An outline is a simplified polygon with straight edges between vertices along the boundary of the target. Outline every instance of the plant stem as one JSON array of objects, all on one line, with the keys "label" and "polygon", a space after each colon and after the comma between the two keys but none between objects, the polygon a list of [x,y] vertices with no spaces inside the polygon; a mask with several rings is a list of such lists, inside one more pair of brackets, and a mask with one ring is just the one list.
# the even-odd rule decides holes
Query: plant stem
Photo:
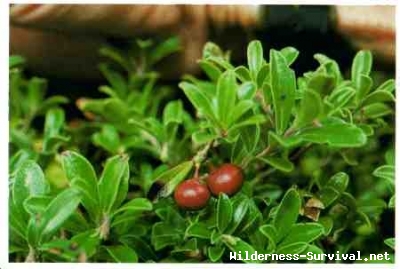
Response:
[{"label": "plant stem", "polygon": [[36,262],[35,257],[35,251],[30,245],[29,248],[29,252],[25,260],[26,263],[31,263]]},{"label": "plant stem", "polygon": [[256,155],[256,158],[260,158],[266,155],[271,151],[272,148],[269,144],[263,151]]}]

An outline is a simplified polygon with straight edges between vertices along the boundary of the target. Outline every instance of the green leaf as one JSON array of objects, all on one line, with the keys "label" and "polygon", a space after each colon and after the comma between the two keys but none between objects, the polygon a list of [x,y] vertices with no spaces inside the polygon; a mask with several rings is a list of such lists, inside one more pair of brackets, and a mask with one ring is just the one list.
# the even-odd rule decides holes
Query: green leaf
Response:
[{"label": "green leaf", "polygon": [[178,84],[180,85],[179,86],[184,92],[187,97],[200,114],[201,114],[205,116],[211,120],[215,125],[217,122],[211,102],[202,90],[193,84],[186,82],[182,82]]},{"label": "green leaf", "polygon": [[154,182],[159,181],[163,183],[166,183],[162,190],[160,191],[159,196],[162,197],[166,197],[170,195],[174,190],[177,185],[185,178],[192,168],[193,166],[193,162],[191,161],[187,161],[178,165],[171,169],[166,171],[158,176],[154,181]]},{"label": "green leaf", "polygon": [[213,140],[218,138],[218,135],[216,134],[212,134],[208,132],[201,130],[193,133],[192,134],[192,141],[197,145],[204,145]]},{"label": "green leaf", "polygon": [[395,249],[395,238],[388,238],[384,240],[384,243],[388,246],[392,248],[394,251]]},{"label": "green leaf", "polygon": [[62,104],[66,104],[69,102],[68,98],[67,98],[63,96],[52,96],[50,97],[49,97],[40,103],[40,105],[36,113],[39,115],[40,115],[48,111],[49,109],[57,107],[57,106]]},{"label": "green leaf", "polygon": [[298,217],[300,209],[301,204],[301,200],[299,194],[295,189],[292,188],[287,191],[279,205],[275,216],[272,223],[275,228],[277,232],[277,240],[279,241],[286,236],[289,232],[291,228],[295,223]]},{"label": "green leaf", "polygon": [[221,122],[227,127],[229,123],[229,117],[234,106],[236,101],[236,93],[237,87],[235,75],[233,71],[227,69],[221,76],[218,81],[217,88],[217,105],[218,117]]},{"label": "green leaf", "polygon": [[297,146],[302,143],[301,139],[296,136],[288,137],[280,136],[273,132],[274,131],[269,131],[268,134],[268,140],[271,145],[275,145],[276,143],[283,147],[289,149]]},{"label": "green leaf", "polygon": [[225,251],[225,247],[224,246],[220,246],[217,245],[213,246],[209,246],[207,250],[207,253],[209,258],[212,262],[216,262],[220,261],[220,260],[222,256]]},{"label": "green leaf", "polygon": [[303,252],[308,246],[308,244],[303,242],[296,242],[290,244],[279,246],[278,247],[276,251],[276,253],[281,254],[298,254]]},{"label": "green leaf", "polygon": [[362,113],[365,117],[373,119],[385,116],[393,113],[392,109],[387,105],[383,103],[373,103],[362,108]]},{"label": "green leaf", "polygon": [[113,259],[115,262],[120,263],[134,263],[138,262],[138,258],[136,252],[132,249],[124,245],[119,245],[115,246],[104,246],[108,253]]},{"label": "green leaf", "polygon": [[222,73],[220,69],[213,63],[207,60],[200,60],[199,63],[200,66],[207,75],[212,81],[217,82]]},{"label": "green leaf", "polygon": [[298,223],[291,227],[289,234],[288,232],[287,236],[279,243],[279,248],[293,243],[300,242],[308,243],[312,242],[324,234],[325,230],[324,226],[318,223]]},{"label": "green leaf", "polygon": [[395,176],[395,167],[392,165],[384,165],[375,169],[373,173],[374,176],[388,180],[391,182],[394,182]]},{"label": "green leaf", "polygon": [[93,136],[93,143],[98,146],[104,149],[113,154],[114,154],[118,153],[120,144],[120,140],[119,135],[116,128],[112,125],[108,124],[103,124],[100,132],[96,132]]},{"label": "green leaf", "polygon": [[13,55],[9,56],[9,69],[17,68],[18,67],[22,67],[26,64],[26,60],[22,56],[16,55]]},{"label": "green leaf", "polygon": [[232,218],[232,206],[231,202],[229,198],[226,194],[222,193],[220,193],[218,199],[217,206],[216,211],[217,209],[217,226],[220,233],[223,233],[226,229],[230,223]]},{"label": "green leaf", "polygon": [[322,110],[322,102],[321,98],[319,94],[313,90],[309,89],[303,91],[303,96],[300,103],[300,107],[297,113],[294,125],[298,128],[301,128],[310,123],[315,119],[317,119],[320,114]]},{"label": "green leaf", "polygon": [[294,106],[295,98],[296,81],[294,72],[287,66],[286,61],[282,54],[275,50],[271,50],[270,55],[271,75],[270,73],[271,80],[272,92],[273,106],[275,114],[275,122],[277,133],[281,135],[285,131],[290,119],[293,106]]},{"label": "green leaf", "polygon": [[[236,237],[229,235],[222,235],[222,240],[225,245],[232,251],[238,253],[239,253],[240,250],[243,254],[247,252],[249,253],[249,256],[254,253],[255,253],[255,249],[249,244],[238,237]],[[242,260],[246,263],[258,263],[262,261],[248,259],[250,260]]]},{"label": "green leaf", "polygon": [[176,245],[172,251],[171,253],[186,253],[191,252],[198,251],[198,239],[196,238],[191,238],[184,243],[180,245]]},{"label": "green leaf", "polygon": [[26,236],[29,246],[36,248],[39,242],[40,238],[40,233],[38,219],[35,218],[37,217],[33,217],[29,220],[26,232]]},{"label": "green leaf", "polygon": [[48,238],[61,227],[66,220],[74,213],[79,204],[81,200],[81,196],[78,190],[72,188],[68,188],[58,194],[51,202],[47,207],[42,216],[40,223],[40,233],[43,240],[43,236],[44,237]]},{"label": "green leaf", "polygon": [[232,204],[233,212],[232,220],[226,232],[226,233],[231,234],[233,234],[238,227],[239,227],[243,220],[244,220],[249,208],[249,204],[248,199],[244,198],[239,201],[236,201]]},{"label": "green leaf", "polygon": [[257,77],[257,75],[260,70],[262,66],[264,61],[263,54],[263,50],[261,42],[257,40],[253,40],[255,41],[250,42],[247,49],[247,59],[250,72],[251,76],[253,79],[253,81],[255,81]]},{"label": "green leaf", "polygon": [[257,77],[256,81],[257,83],[257,87],[260,88],[261,88],[266,81],[267,80],[268,82],[268,77],[270,73],[270,68],[269,64],[264,64],[259,71]]},{"label": "green leaf", "polygon": [[294,170],[294,165],[289,159],[282,157],[267,156],[267,157],[260,158],[260,159],[268,164],[273,167],[283,172],[288,173]]},{"label": "green leaf", "polygon": [[93,220],[97,219],[99,208],[98,207],[99,200],[97,184],[98,184],[96,175],[94,170],[92,166],[88,160],[84,157],[76,152],[72,151],[66,151],[61,154],[61,160],[63,169],[72,187],[76,188],[80,190],[82,194],[82,203],[85,208],[88,212]]},{"label": "green leaf", "polygon": [[246,99],[252,99],[256,93],[257,89],[256,84],[255,86],[254,82],[249,81],[240,85],[237,91],[238,98],[239,100]]},{"label": "green leaf", "polygon": [[115,71],[107,64],[101,63],[103,64],[99,64],[99,69],[103,75],[107,80],[113,89],[118,95],[121,98],[125,98],[128,91],[128,84],[125,77],[120,73],[116,71]]},{"label": "green leaf", "polygon": [[151,238],[152,246],[153,244],[155,250],[157,251],[164,248],[168,246],[173,246],[179,242],[181,238],[180,231],[175,227],[171,226],[171,225],[164,222],[159,222],[155,224],[154,223],[152,230]]},{"label": "green leaf", "polygon": [[335,111],[340,108],[345,107],[350,101],[356,93],[356,91],[351,87],[343,87],[339,89],[334,91],[329,97],[329,101],[334,107],[334,111]]},{"label": "green leaf", "polygon": [[266,119],[264,115],[258,114],[259,115],[255,115],[248,117],[250,118],[244,119],[244,120],[234,124],[229,130],[229,132],[233,132],[232,131],[246,126],[262,124],[263,123],[267,120]]},{"label": "green leaf", "polygon": [[183,121],[183,111],[184,113],[182,102],[179,100],[175,101],[172,101],[167,104],[163,112],[163,122],[164,126],[167,126],[172,123],[181,124]]},{"label": "green leaf", "polygon": [[224,56],[224,54],[220,47],[216,44],[212,42],[208,42],[204,45],[203,49],[202,56],[205,60],[206,59],[210,57],[219,57],[223,58]]},{"label": "green leaf", "polygon": [[395,208],[395,195],[393,195],[390,199],[388,203],[388,208]]},{"label": "green leaf", "polygon": [[307,88],[315,90],[318,93],[322,96],[325,96],[330,94],[335,86],[335,79],[333,76],[325,74],[319,74],[319,73],[314,75],[308,80],[307,84]]},{"label": "green leaf", "polygon": [[360,90],[361,78],[362,75],[368,76],[370,73],[372,66],[372,55],[370,51],[366,51],[364,50],[358,52],[353,60],[351,72],[351,79],[354,84],[358,90]]},{"label": "green leaf", "polygon": [[331,177],[325,186],[327,187],[331,187],[337,191],[337,192],[342,193],[345,191],[348,185],[349,181],[349,177],[346,173],[342,172],[339,172]]},{"label": "green leaf", "polygon": [[58,108],[54,108],[49,110],[46,114],[44,130],[43,152],[48,152],[52,150],[54,145],[53,144],[51,138],[57,137],[60,136],[62,130],[64,126],[65,121],[65,117],[64,110]]},{"label": "green leaf", "polygon": [[[117,155],[106,160],[105,167],[99,181],[98,185],[100,205],[104,213],[110,213],[115,204],[117,207],[122,201],[120,195],[120,188],[125,191],[127,192],[127,188],[125,190],[124,186],[127,182],[129,178],[129,172],[128,157],[125,155]],[[123,200],[126,196],[126,192],[123,196]]]},{"label": "green leaf", "polygon": [[134,212],[151,211],[153,208],[152,204],[148,199],[144,198],[135,198],[131,200],[123,205],[114,212],[114,215],[123,212]]},{"label": "green leaf", "polygon": [[45,179],[43,172],[37,163],[31,160],[27,160],[20,166],[16,173],[14,183],[12,187],[12,198],[16,206],[22,207],[23,203],[27,198],[35,196],[40,196],[44,195],[48,192],[49,188],[48,184]]},{"label": "green leaf", "polygon": [[249,70],[246,67],[242,66],[238,66],[238,67],[234,69],[236,75],[241,82],[247,82],[251,81],[251,78]]},{"label": "green leaf", "polygon": [[366,144],[367,138],[365,134],[361,129],[356,126],[351,124],[335,122],[327,123],[319,127],[310,128],[300,132],[297,136],[304,141],[320,144],[324,144],[325,143],[331,146],[338,147],[360,147]]},{"label": "green leaf", "polygon": [[31,216],[35,216],[38,214],[42,214],[45,210],[52,200],[52,198],[48,196],[31,196],[33,197],[29,197],[24,201],[23,206],[26,212],[28,212]]},{"label": "green leaf", "polygon": [[293,47],[286,47],[282,49],[281,48],[280,53],[285,57],[287,65],[290,66],[297,58],[299,54],[299,51]]},{"label": "green leaf", "polygon": [[366,97],[362,103],[363,106],[369,105],[374,103],[387,102],[393,102],[395,101],[394,97],[390,92],[382,90],[378,91],[375,91],[370,94]]},{"label": "green leaf", "polygon": [[168,56],[180,50],[181,48],[180,41],[178,37],[172,37],[167,39],[158,45],[149,54],[149,62],[152,64],[158,62],[167,56]]},{"label": "green leaf", "polygon": [[394,79],[390,79],[386,81],[379,86],[376,90],[377,91],[382,91],[393,92],[395,89],[395,81]]},{"label": "green leaf", "polygon": [[356,83],[357,95],[356,93],[357,101],[359,102],[364,99],[367,94],[371,91],[373,84],[373,79],[368,76],[364,75],[360,75],[359,81],[357,85]]},{"label": "green leaf", "polygon": [[236,123],[244,115],[249,111],[255,106],[255,103],[253,101],[249,100],[243,100],[241,101],[235,105],[233,111],[232,111],[228,120],[229,125]]},{"label": "green leaf", "polygon": [[325,55],[317,53],[317,54],[314,55],[314,57],[326,71],[328,75],[333,76],[335,80],[335,85],[338,85],[343,80],[341,72],[337,62],[331,59]]},{"label": "green leaf", "polygon": [[207,226],[207,225],[202,222],[194,222],[196,223],[192,223],[187,229],[185,233],[187,237],[193,237],[206,239],[210,239],[211,235],[211,231]]},{"label": "green leaf", "polygon": [[127,234],[123,236],[122,236],[120,240],[120,242],[130,247],[135,250],[141,260],[145,261],[149,261],[153,260],[153,261],[157,260],[157,256],[155,254],[153,250],[147,242],[140,238],[132,235],[131,234]]},{"label": "green leaf", "polygon": [[271,224],[267,224],[265,225],[264,225],[259,228],[260,232],[268,238],[269,242],[268,250],[269,248],[271,251],[275,250],[275,249],[277,242],[278,232],[276,228],[272,225]]}]

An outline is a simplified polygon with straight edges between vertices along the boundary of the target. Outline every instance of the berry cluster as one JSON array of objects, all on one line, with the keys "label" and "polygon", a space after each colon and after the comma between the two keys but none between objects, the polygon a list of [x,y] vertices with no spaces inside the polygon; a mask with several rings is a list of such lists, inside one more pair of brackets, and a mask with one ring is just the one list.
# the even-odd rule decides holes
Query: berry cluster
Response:
[{"label": "berry cluster", "polygon": [[198,178],[191,178],[179,184],[175,190],[174,196],[175,200],[179,207],[190,210],[198,210],[204,208],[207,204],[210,198],[210,192],[217,197],[220,193],[224,193],[228,195],[233,195],[239,191],[243,183],[243,173],[241,168],[235,165],[227,163],[212,171],[206,180],[206,184]]}]

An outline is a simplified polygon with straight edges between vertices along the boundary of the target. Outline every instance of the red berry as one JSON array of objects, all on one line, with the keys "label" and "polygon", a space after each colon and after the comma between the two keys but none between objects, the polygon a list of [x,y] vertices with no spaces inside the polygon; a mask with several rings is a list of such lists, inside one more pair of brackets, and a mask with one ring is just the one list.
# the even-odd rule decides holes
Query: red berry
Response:
[{"label": "red berry", "polygon": [[174,195],[175,200],[179,207],[186,209],[193,210],[197,210],[205,207],[210,197],[210,193],[206,185],[201,182],[198,178],[193,178],[182,182],[179,184],[175,190]]},{"label": "red berry", "polygon": [[243,173],[241,168],[235,165],[231,164],[224,164],[214,171],[212,171],[207,180],[207,184],[212,194],[216,195],[216,196],[220,193],[224,193],[228,195],[232,195],[239,191],[243,183]]}]

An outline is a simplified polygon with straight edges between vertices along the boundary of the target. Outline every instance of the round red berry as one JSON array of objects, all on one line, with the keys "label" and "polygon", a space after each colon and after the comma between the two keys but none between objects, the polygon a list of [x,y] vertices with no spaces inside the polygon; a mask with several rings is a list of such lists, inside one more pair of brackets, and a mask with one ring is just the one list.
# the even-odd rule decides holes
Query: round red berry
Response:
[{"label": "round red berry", "polygon": [[243,173],[241,168],[233,164],[224,164],[217,169],[211,172],[207,180],[207,184],[212,194],[217,196],[220,193],[224,193],[228,195],[232,195],[239,191],[243,183]]},{"label": "round red berry", "polygon": [[194,178],[181,182],[175,190],[174,194],[174,198],[179,207],[186,209],[192,210],[196,210],[204,208],[207,204],[210,198],[210,193],[206,185],[201,182],[198,178]]}]

